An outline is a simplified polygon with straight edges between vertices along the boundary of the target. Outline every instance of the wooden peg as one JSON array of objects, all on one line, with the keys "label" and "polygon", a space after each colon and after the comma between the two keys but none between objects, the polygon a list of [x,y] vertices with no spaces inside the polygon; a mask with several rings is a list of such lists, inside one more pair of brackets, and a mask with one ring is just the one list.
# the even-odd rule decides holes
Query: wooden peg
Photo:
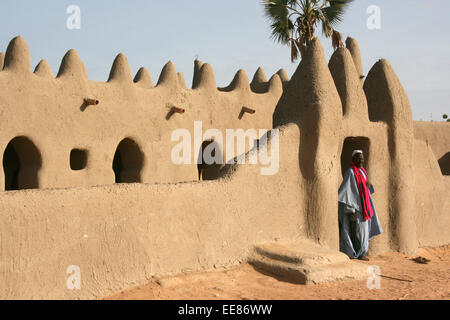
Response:
[{"label": "wooden peg", "polygon": [[185,113],[185,109],[173,106],[171,109],[172,114],[173,113],[177,113],[181,114]]},{"label": "wooden peg", "polygon": [[242,109],[242,112],[247,113],[254,114],[256,111],[255,110],[244,106]]},{"label": "wooden peg", "polygon": [[95,99],[86,99],[84,100],[86,105],[88,106],[93,105],[97,105],[99,104],[99,100]]},{"label": "wooden peg", "polygon": [[240,119],[238,120],[241,120],[245,112],[246,113],[253,114],[257,111],[256,110],[243,106],[240,113],[238,118]]},{"label": "wooden peg", "polygon": [[173,106],[170,110],[166,116],[166,120],[169,120],[175,112],[176,113],[183,114],[185,113],[185,109]]}]

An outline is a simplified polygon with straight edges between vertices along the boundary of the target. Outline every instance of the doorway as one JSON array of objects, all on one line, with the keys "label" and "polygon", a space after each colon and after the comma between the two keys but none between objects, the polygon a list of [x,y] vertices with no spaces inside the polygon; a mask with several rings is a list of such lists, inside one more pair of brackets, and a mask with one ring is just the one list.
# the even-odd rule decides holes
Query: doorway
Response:
[{"label": "doorway", "polygon": [[141,171],[143,166],[144,160],[144,155],[139,146],[135,141],[129,138],[126,138],[120,142],[116,150],[115,155],[113,161],[113,170],[115,174],[115,183],[137,183],[141,182]]},{"label": "doorway", "polygon": [[352,160],[352,152],[355,150],[362,150],[364,154],[364,167],[368,173],[369,169],[370,149],[370,140],[365,137],[347,137],[344,141],[341,157],[341,169],[342,177],[344,176],[346,171],[350,168],[350,164]]},{"label": "doorway", "polygon": [[42,165],[42,160],[40,152],[32,141],[26,137],[16,137],[9,142],[4,152],[3,159],[3,166],[5,178],[5,191],[27,189],[35,189],[39,188],[38,172]]},{"label": "doorway", "polygon": [[[197,164],[198,172],[198,180],[214,180],[217,178],[222,167],[221,163],[217,163],[216,159],[221,159],[222,163],[222,155],[221,149],[218,143],[212,140],[207,140],[202,143],[201,149],[199,151]],[[215,156],[217,151],[217,157]]]}]

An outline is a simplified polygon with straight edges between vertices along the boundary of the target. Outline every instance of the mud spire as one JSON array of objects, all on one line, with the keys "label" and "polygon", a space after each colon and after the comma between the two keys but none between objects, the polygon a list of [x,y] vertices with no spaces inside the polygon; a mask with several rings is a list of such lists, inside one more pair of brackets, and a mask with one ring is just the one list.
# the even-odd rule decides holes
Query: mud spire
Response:
[{"label": "mud spire", "polygon": [[266,91],[267,91],[267,86],[268,84],[266,76],[262,68],[260,66],[255,73],[255,74],[250,85],[252,91],[256,93],[262,93]]},{"label": "mud spire", "polygon": [[278,74],[274,74],[269,81],[268,90],[268,92],[275,96],[280,97],[282,94],[283,90],[283,86],[280,78]]},{"label": "mud spire", "polygon": [[306,53],[284,92],[274,112],[274,127],[289,123],[294,123],[298,125],[301,131],[300,140],[300,169],[304,177],[309,183],[309,189],[304,200],[307,205],[305,212],[308,228],[308,236],[318,242],[334,249],[338,248],[339,240],[338,228],[334,214],[338,211],[336,186],[339,182],[339,174],[338,170],[339,162],[336,156],[341,137],[342,125],[342,108],[339,95],[328,67],[320,41],[316,37],[307,49]]},{"label": "mud spire", "polygon": [[178,82],[181,88],[186,89],[187,89],[186,81],[185,80],[184,76],[181,72],[177,72],[178,80]]},{"label": "mud spire", "polygon": [[4,65],[3,69],[5,70],[23,74],[31,73],[30,54],[28,46],[26,42],[23,37],[18,36],[11,40],[6,51],[4,59]]},{"label": "mud spire", "polygon": [[246,73],[243,69],[239,69],[229,86],[225,88],[221,88],[220,90],[222,91],[229,92],[237,90],[238,91],[242,90],[243,91],[248,91],[252,90],[250,88],[249,79]]},{"label": "mud spire", "polygon": [[253,76],[252,84],[259,84],[267,82],[267,79],[265,74],[262,68],[263,67],[259,67],[255,73],[254,78]]},{"label": "mud spire", "polygon": [[141,67],[138,71],[134,79],[134,82],[139,86],[145,88],[150,88],[154,87],[149,71],[144,67]]},{"label": "mud spire", "polygon": [[201,68],[203,65],[203,64],[200,60],[196,59],[194,62],[194,70],[192,86],[193,89],[197,87],[199,82],[200,72]]},{"label": "mud spire", "polygon": [[64,78],[69,77],[83,79],[88,79],[87,71],[86,71],[85,67],[78,54],[74,49],[70,49],[64,56],[59,69],[57,76],[59,78]]},{"label": "mud spire", "polygon": [[336,88],[325,58],[322,46],[318,38],[315,38],[309,46],[305,55],[291,79],[274,113],[274,126],[292,122],[308,126],[320,121],[328,123],[334,128],[336,122],[340,122],[342,115],[342,109],[339,95]]},{"label": "mud spire", "polygon": [[346,47],[350,52],[358,74],[361,80],[363,81],[364,74],[363,69],[361,56],[360,49],[358,43],[354,38],[348,37],[346,40]]},{"label": "mud spire", "polygon": [[198,82],[196,86],[192,88],[195,89],[203,89],[210,90],[214,91],[217,90],[216,80],[215,76],[214,71],[210,64],[206,63],[204,64],[203,64],[198,74]]},{"label": "mud spire", "polygon": [[42,59],[36,67],[34,71],[34,75],[35,74],[38,76],[45,78],[53,78],[53,74],[52,73],[49,65],[47,61],[43,59]]},{"label": "mud spire", "polygon": [[162,70],[158,81],[157,86],[176,86],[179,80],[176,69],[174,65],[170,60],[163,68]]},{"label": "mud spire", "polygon": [[414,132],[411,106],[405,91],[388,60],[381,59],[375,64],[370,71],[364,84],[364,88],[369,108],[369,116],[372,121],[382,121],[387,123],[389,139],[389,154],[391,158],[390,183],[390,196],[391,216],[395,219],[396,231],[393,239],[402,253],[409,254],[415,254],[417,250],[417,242],[415,218],[415,204],[412,197],[414,193],[414,175],[410,174],[414,171],[414,164],[413,160]]},{"label": "mud spire", "polygon": [[356,68],[351,54],[349,50],[345,48],[338,48],[331,57],[329,64],[329,68],[340,97],[343,109],[343,115],[346,117],[350,117],[356,121],[363,121],[367,122],[369,119],[367,102],[360,77],[360,76]]},{"label": "mud spire", "polygon": [[119,53],[115,59],[111,69],[109,77],[108,82],[112,82],[131,83],[133,82],[131,73],[127,58],[126,57],[123,53]]},{"label": "mud spire", "polygon": [[287,82],[289,81],[289,77],[286,71],[284,70],[286,69],[281,69],[276,73],[279,75],[282,82]]}]

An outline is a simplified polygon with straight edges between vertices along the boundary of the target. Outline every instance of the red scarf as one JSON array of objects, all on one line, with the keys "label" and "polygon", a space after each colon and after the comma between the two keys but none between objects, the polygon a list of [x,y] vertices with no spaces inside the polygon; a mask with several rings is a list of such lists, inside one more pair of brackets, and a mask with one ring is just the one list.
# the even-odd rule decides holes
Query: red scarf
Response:
[{"label": "red scarf", "polygon": [[362,208],[364,219],[366,221],[371,219],[373,215],[373,210],[370,199],[370,192],[367,186],[367,173],[363,167],[360,168],[364,172],[365,176],[360,172],[358,167],[352,161],[350,166],[354,172],[361,200]]}]

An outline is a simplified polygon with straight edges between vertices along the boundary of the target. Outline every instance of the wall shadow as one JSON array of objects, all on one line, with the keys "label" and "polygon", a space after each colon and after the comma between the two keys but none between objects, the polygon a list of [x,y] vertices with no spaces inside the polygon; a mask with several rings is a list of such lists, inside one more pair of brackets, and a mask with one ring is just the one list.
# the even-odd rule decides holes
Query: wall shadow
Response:
[{"label": "wall shadow", "polygon": [[448,152],[443,156],[438,160],[438,162],[443,176],[444,175],[450,175],[450,152]]}]

